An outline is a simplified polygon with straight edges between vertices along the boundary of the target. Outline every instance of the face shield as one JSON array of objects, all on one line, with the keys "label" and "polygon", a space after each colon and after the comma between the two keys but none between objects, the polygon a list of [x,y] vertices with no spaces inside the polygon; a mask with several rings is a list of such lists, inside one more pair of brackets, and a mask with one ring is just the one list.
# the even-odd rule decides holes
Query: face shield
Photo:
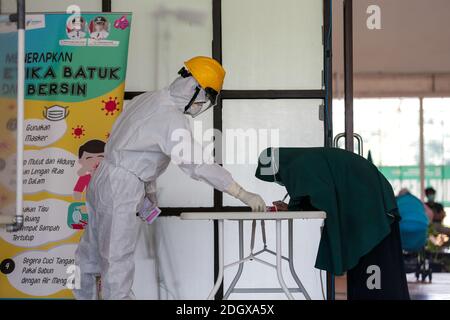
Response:
[{"label": "face shield", "polygon": [[210,88],[208,88],[205,90],[198,86],[190,102],[185,108],[185,114],[188,114],[194,118],[200,115],[208,110],[213,107],[217,105],[218,95],[216,91]]}]

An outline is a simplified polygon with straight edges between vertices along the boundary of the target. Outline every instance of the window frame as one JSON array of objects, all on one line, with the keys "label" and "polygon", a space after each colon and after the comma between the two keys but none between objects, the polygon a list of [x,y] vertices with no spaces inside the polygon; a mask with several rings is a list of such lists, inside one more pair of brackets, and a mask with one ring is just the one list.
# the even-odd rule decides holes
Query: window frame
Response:
[{"label": "window frame", "polygon": [[[323,101],[324,129],[324,147],[332,147],[333,132],[332,123],[332,99],[333,95],[332,80],[332,0],[323,0],[323,17],[322,40],[324,53],[323,56],[323,80],[322,89],[318,90],[223,90],[219,97],[217,106],[213,109],[213,128],[222,131],[222,111],[223,107],[222,100],[228,99],[318,99]],[[206,212],[249,211],[248,207],[237,207],[223,206],[223,193],[214,189],[213,207],[179,207],[161,208],[162,212],[161,216],[178,216],[183,212]],[[213,37],[212,42],[212,57],[222,63],[222,0],[212,0],[212,6]],[[214,276],[217,277],[219,268],[218,263],[218,222],[214,220]],[[334,300],[334,283],[331,275],[327,272],[327,300]],[[112,0],[102,0],[102,12],[111,12],[112,8]],[[124,100],[129,100],[144,92],[139,91],[125,91]],[[223,282],[216,296],[216,300],[223,298]],[[219,159],[215,158],[218,163],[222,163]]]}]

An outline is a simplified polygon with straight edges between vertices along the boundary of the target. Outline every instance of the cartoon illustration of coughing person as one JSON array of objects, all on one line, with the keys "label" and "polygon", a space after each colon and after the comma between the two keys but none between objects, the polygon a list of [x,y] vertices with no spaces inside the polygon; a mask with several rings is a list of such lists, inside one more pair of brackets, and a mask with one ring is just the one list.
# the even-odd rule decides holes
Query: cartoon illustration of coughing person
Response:
[{"label": "cartoon illustration of coughing person", "polygon": [[78,155],[79,159],[78,161],[81,166],[77,173],[79,177],[73,189],[73,198],[76,202],[69,207],[69,215],[68,223],[71,228],[76,229],[83,229],[87,224],[87,210],[85,204],[81,202],[89,184],[92,175],[104,158],[104,154],[105,142],[98,140],[90,140],[79,147]]}]

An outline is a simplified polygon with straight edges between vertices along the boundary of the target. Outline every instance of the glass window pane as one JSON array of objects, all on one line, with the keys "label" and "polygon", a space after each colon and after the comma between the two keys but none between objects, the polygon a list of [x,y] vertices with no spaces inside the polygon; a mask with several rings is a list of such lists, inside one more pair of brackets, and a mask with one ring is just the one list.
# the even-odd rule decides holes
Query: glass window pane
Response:
[{"label": "glass window pane", "polygon": [[77,5],[81,8],[81,13],[89,11],[100,12],[102,11],[102,0],[57,0],[59,1],[51,0],[33,0],[31,1],[26,1],[26,8],[27,12],[66,12],[67,8],[71,5]]},{"label": "glass window pane", "polygon": [[[373,160],[376,165],[387,166],[396,166],[419,165],[419,113],[420,103],[419,99],[405,98],[377,98],[375,99],[355,99],[354,104],[354,131],[362,136],[364,140],[365,158],[370,149]],[[333,121],[334,135],[344,131],[344,100],[335,100],[333,103]],[[344,144],[344,138],[340,142]]]},{"label": "glass window pane", "polygon": [[[186,299],[205,299],[209,292],[213,286],[214,274],[214,230],[212,221],[192,221],[182,220],[177,217],[159,217],[154,223],[154,233],[148,233],[154,235],[156,248],[155,247],[157,268],[157,283],[141,283],[142,289],[147,290],[157,286],[159,293],[159,299],[163,300]],[[150,239],[144,238],[141,244],[148,247]],[[136,278],[142,280],[145,273],[149,273],[149,268]]]},{"label": "glass window pane", "polygon": [[434,98],[430,99],[424,99],[424,128],[425,150],[425,161],[427,165],[450,165],[450,98]]},{"label": "glass window pane", "polygon": [[176,76],[184,61],[194,56],[201,55],[211,56],[212,30],[212,0],[173,0],[169,1],[157,0],[128,0],[126,1],[112,1],[112,11],[131,11],[133,15],[128,62],[126,86],[126,91],[143,91],[159,89],[168,85]]},{"label": "glass window pane", "polygon": [[[167,169],[157,180],[157,187],[158,205],[161,207],[214,207],[213,197],[214,189],[205,183],[194,180],[187,175],[175,165],[171,163]],[[212,109],[197,117],[195,120],[189,117],[193,131],[193,135],[197,142],[202,143],[202,139],[206,137],[205,132],[213,127],[213,114]],[[204,146],[209,141],[203,141]]]},{"label": "glass window pane", "polygon": [[[254,177],[257,166],[257,160],[261,151],[270,146],[276,147],[280,146],[287,147],[310,147],[323,146],[324,137],[323,133],[324,129],[323,122],[319,120],[319,106],[323,100],[224,100],[223,105],[223,131],[224,135],[223,156],[224,167],[231,172],[235,180],[245,188],[254,192],[259,192],[267,203],[283,197],[286,189],[273,183],[262,182]],[[242,206],[241,202],[224,193],[224,206]]]},{"label": "glass window pane", "polygon": [[4,0],[0,1],[0,11],[2,14],[7,13],[17,13],[17,4],[16,0]]},{"label": "glass window pane", "polygon": [[[447,209],[447,214],[450,210],[450,98],[431,98],[423,100],[424,114],[424,150],[426,170],[425,173],[425,187],[431,186],[437,191],[436,196],[436,200],[444,205]],[[444,222],[446,225],[450,224],[450,219],[448,215]]]},{"label": "glass window pane", "polygon": [[[171,163],[167,169],[157,180],[157,188],[158,206],[163,207],[213,207],[213,188],[202,182],[196,181],[187,176],[184,172],[175,165]],[[195,120],[189,117],[196,141],[201,143],[204,136],[207,140],[205,133],[213,127],[213,114],[212,109],[197,117]],[[124,108],[126,108],[129,101],[124,101]],[[208,142],[206,140],[204,144]]]},{"label": "glass window pane", "polygon": [[[260,194],[268,205],[277,200],[281,200],[286,193],[286,188],[273,183],[263,182],[255,178],[258,156],[261,151],[269,146],[278,147],[314,147],[323,146],[323,122],[319,120],[319,105],[324,101],[320,100],[224,100],[223,105],[223,128],[224,138],[223,155],[224,165],[232,174],[235,180],[247,190]],[[321,221],[297,221],[294,226],[298,237],[293,243],[302,243],[302,259],[294,259],[295,267],[299,273],[303,275],[302,279],[313,299],[322,299],[319,272],[314,267],[320,236],[320,229]],[[275,273],[268,272],[267,267],[257,264],[250,264],[245,267],[240,280],[241,287],[275,287],[279,286]],[[238,260],[236,248],[238,236],[237,232],[238,228],[237,223],[227,222],[225,236],[227,245],[225,249],[225,262],[229,263]],[[275,229],[272,223],[266,222],[266,233],[269,247],[274,245]],[[240,201],[224,194],[224,206],[244,206]],[[284,297],[280,294],[255,294],[254,299],[279,299]],[[238,268],[234,267],[225,272],[225,283],[229,285]],[[230,299],[246,299],[245,294],[232,294]],[[247,222],[244,226],[246,235],[251,233],[251,224]],[[260,225],[257,229],[257,246],[261,244],[259,236]],[[287,286],[295,286],[294,281],[288,277]],[[287,243],[283,242],[283,250],[287,251]],[[295,294],[296,298],[303,300],[304,296]]]},{"label": "glass window pane", "polygon": [[[411,193],[420,197],[419,146],[420,135],[419,118],[420,100],[416,98],[373,98],[371,99],[355,99],[354,104],[354,124],[355,132],[360,134],[364,141],[365,158],[371,152],[373,162],[391,183],[396,194],[403,188],[408,188]],[[333,126],[336,134],[344,131],[344,100],[333,101]],[[343,148],[344,139],[342,139],[340,147]]]},{"label": "glass window pane", "polygon": [[[313,300],[324,300],[326,295],[326,272],[314,268],[320,240],[322,220],[294,220],[293,226],[294,230],[293,249],[295,253],[295,258],[293,259],[294,267],[302,283]],[[244,266],[242,274],[236,287],[257,288],[280,288],[276,273],[276,270],[259,263],[253,263],[249,262]],[[237,221],[225,221],[225,241],[224,256],[225,264],[229,264],[239,260],[238,249],[239,246],[238,225]],[[285,293],[254,293],[250,295],[242,293],[234,293],[230,295],[230,300],[260,299],[267,300],[273,300],[286,299]],[[268,249],[271,250],[275,249],[276,238],[275,221],[266,221],[265,225]],[[293,288],[298,287],[293,279],[290,275],[289,265],[282,263],[282,271],[285,276],[286,286]],[[225,270],[224,277],[224,286],[228,288],[237,271],[237,265]],[[252,230],[252,223],[249,221],[244,223],[244,248],[250,248],[250,237]],[[282,244],[282,252],[287,253],[289,249],[287,241],[287,222],[283,221],[282,224],[283,235]],[[255,246],[256,252],[262,248],[261,231],[261,225],[258,221],[256,231]],[[300,293],[294,293],[295,300],[303,300],[306,298]],[[272,261],[269,255],[261,255],[270,262],[275,263],[275,256]],[[322,286],[320,282],[322,278]]]},{"label": "glass window pane", "polygon": [[223,86],[227,89],[320,89],[322,85],[323,55],[322,36],[323,14],[322,1],[314,0],[228,0],[222,2],[222,10],[223,64],[228,73]]}]

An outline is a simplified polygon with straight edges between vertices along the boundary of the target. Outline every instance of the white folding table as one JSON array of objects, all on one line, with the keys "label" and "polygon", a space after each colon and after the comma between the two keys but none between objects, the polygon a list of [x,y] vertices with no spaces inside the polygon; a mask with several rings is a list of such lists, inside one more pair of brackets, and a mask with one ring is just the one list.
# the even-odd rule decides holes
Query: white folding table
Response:
[{"label": "white folding table", "polygon": [[[214,298],[223,281],[224,273],[225,269],[239,264],[238,270],[224,296],[226,300],[231,293],[285,293],[288,299],[294,299],[292,292],[301,292],[309,301],[310,297],[300,280],[295,270],[293,260],[293,220],[300,219],[326,219],[326,213],[321,211],[280,211],[276,212],[186,212],[181,214],[181,219],[188,220],[218,220],[219,270],[216,282],[208,297],[209,301]],[[235,288],[236,285],[242,273],[244,263],[249,261],[255,261],[267,265],[276,269],[279,283],[282,288]],[[239,260],[224,266],[224,220],[229,220],[238,221],[239,225]],[[265,233],[265,220],[271,220],[276,222],[276,247],[275,252],[267,248]],[[252,235],[250,255],[244,258],[244,248],[243,221],[253,221],[252,226]],[[282,272],[282,260],[288,261],[290,271],[298,287],[299,288],[288,288],[284,280]],[[261,220],[261,228],[264,245],[264,249],[254,253],[253,250],[254,246],[256,221]],[[288,220],[288,257],[283,256],[281,247],[282,231],[281,224],[282,220]],[[277,256],[275,265],[257,257],[264,252]]]}]

